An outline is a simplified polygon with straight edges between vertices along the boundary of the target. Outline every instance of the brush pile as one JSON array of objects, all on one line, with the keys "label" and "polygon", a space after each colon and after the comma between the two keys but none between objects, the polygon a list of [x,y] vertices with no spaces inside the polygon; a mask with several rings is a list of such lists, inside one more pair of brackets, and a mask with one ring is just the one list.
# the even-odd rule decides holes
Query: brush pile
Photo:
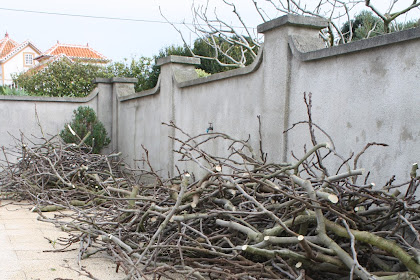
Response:
[{"label": "brush pile", "polygon": [[[80,260],[105,250],[114,260],[118,269],[123,269],[129,279],[153,279],[161,277],[168,279],[350,279],[356,278],[365,279],[417,279],[420,275],[420,216],[419,201],[414,194],[420,181],[414,164],[411,173],[411,181],[396,187],[391,180],[385,187],[356,183],[363,170],[351,168],[345,163],[331,175],[323,163],[327,155],[333,155],[334,151],[325,143],[316,144],[294,163],[269,163],[245,141],[236,140],[222,133],[210,133],[193,137],[186,136],[185,140],[175,139],[179,144],[178,152],[184,160],[196,162],[206,173],[195,179],[193,174],[182,172],[173,178],[163,179],[152,171],[130,170],[114,155],[92,155],[84,144],[64,144],[56,137],[49,139],[38,139],[36,143],[29,143],[23,136],[14,149],[2,149],[8,159],[12,153],[18,158],[17,163],[3,162],[0,177],[0,188],[3,196],[31,200],[39,211],[41,220],[52,222],[69,233],[69,238],[59,240],[64,246],[80,243]],[[225,157],[212,155],[201,148],[209,141],[228,141],[231,153]],[[53,219],[44,216],[41,211],[58,211]],[[147,184],[142,178],[143,174],[153,178]]]}]

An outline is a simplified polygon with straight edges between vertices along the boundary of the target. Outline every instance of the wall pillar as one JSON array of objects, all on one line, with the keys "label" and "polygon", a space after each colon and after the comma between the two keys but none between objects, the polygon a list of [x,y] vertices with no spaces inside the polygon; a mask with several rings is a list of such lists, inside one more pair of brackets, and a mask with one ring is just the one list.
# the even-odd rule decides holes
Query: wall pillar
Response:
[{"label": "wall pillar", "polygon": [[136,78],[127,78],[116,77],[112,78],[96,78],[93,82],[97,84],[97,88],[99,91],[98,97],[97,112],[98,119],[103,123],[111,141],[110,145],[103,151],[105,153],[119,150],[118,141],[119,136],[118,132],[119,120],[118,113],[119,115],[119,102],[117,98],[135,93],[134,86],[138,79]]},{"label": "wall pillar", "polygon": [[272,154],[273,159],[281,159],[286,162],[289,156],[288,143],[288,134],[282,132],[290,127],[289,119],[291,86],[293,69],[292,68],[292,54],[289,45],[289,41],[296,37],[303,38],[308,46],[323,48],[323,42],[319,35],[319,31],[327,26],[327,21],[317,18],[291,15],[287,15],[267,22],[258,26],[258,32],[264,34],[264,61],[263,65],[264,77],[264,97],[265,108],[270,108],[269,112],[265,112],[265,121],[262,125],[263,138],[268,139],[278,139],[279,143],[279,149]]},{"label": "wall pillar", "polygon": [[[176,109],[176,97],[179,92],[178,83],[197,78],[199,78],[194,68],[201,63],[199,58],[176,56],[170,56],[158,59],[156,65],[161,67],[160,82],[160,95],[159,100],[160,118],[161,122],[168,123],[173,120],[176,124],[175,116]],[[175,137],[175,129],[169,127],[161,124],[160,131],[160,150],[159,161],[164,176],[173,176],[175,171],[174,153],[173,152],[175,145],[174,140],[167,136]]]}]

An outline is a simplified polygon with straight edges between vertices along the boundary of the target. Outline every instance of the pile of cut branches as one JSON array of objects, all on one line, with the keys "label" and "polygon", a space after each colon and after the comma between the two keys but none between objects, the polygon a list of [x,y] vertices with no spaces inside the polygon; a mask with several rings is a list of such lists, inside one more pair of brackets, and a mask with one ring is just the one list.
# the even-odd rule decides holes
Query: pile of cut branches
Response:
[{"label": "pile of cut branches", "polygon": [[[126,178],[117,178],[119,174],[120,162],[112,160],[120,154],[112,154],[107,156],[91,153],[92,148],[83,143],[89,134],[77,144],[66,144],[57,135],[50,138],[28,139],[22,134],[20,139],[15,138],[16,146],[8,150],[2,146],[4,162],[1,166],[2,170],[0,178],[0,184],[3,196],[10,198],[27,199],[39,201],[40,205],[53,205],[49,203],[59,199],[63,202],[67,201],[74,205],[82,206],[86,203],[92,203],[94,199],[100,201],[101,197],[108,196],[107,186],[118,186],[126,184]],[[58,210],[63,207],[58,206],[42,209],[51,211]],[[16,163],[11,163],[8,158],[17,158]]]},{"label": "pile of cut branches", "polygon": [[[355,183],[364,170],[351,168],[345,163],[331,175],[323,162],[335,152],[325,143],[317,143],[294,163],[268,163],[262,152],[253,150],[249,143],[221,133],[211,133],[190,137],[173,124],[168,124],[185,136],[185,140],[177,139],[181,159],[196,162],[206,173],[197,178],[192,174],[181,172],[173,178],[165,179],[150,171],[130,170],[113,156],[91,154],[84,145],[68,145],[55,138],[28,144],[23,136],[13,151],[3,149],[6,157],[12,152],[19,156],[17,163],[4,162],[0,178],[2,194],[33,200],[42,220],[54,223],[69,233],[69,238],[59,240],[63,245],[80,244],[79,260],[105,250],[127,275],[127,279],[153,279],[161,277],[169,279],[350,279],[411,279],[420,277],[420,216],[419,201],[415,196],[415,191],[420,182],[416,172],[417,165],[413,165],[410,182],[397,186],[391,181],[384,187]],[[202,149],[209,141],[221,141],[228,141],[229,154],[223,157],[214,155]],[[48,218],[40,211],[67,209],[62,212],[57,212],[54,219]],[[141,178],[142,173],[155,178],[146,184]],[[400,194],[401,186],[407,190]]]}]

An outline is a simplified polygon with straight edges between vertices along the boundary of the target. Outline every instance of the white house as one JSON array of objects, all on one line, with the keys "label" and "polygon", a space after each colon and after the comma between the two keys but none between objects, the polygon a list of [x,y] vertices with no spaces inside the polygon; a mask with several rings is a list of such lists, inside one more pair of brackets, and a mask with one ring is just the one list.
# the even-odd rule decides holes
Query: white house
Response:
[{"label": "white house", "polygon": [[13,85],[12,74],[17,73],[28,70],[30,68],[35,66],[38,62],[33,59],[38,56],[42,53],[34,44],[29,41],[26,41],[20,44],[13,40],[9,36],[7,32],[4,38],[0,40],[0,85]]}]

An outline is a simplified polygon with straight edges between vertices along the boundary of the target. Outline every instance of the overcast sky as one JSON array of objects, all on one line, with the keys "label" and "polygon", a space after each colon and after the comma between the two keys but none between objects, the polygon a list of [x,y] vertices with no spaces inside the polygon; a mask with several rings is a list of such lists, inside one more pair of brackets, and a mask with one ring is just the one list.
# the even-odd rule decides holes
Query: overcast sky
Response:
[{"label": "overcast sky", "polygon": [[[178,22],[191,22],[191,6],[192,0],[120,0],[116,1],[100,0],[76,0],[68,1],[46,0],[16,0],[0,2],[0,39],[7,31],[10,37],[20,43],[26,40],[33,42],[41,51],[45,51],[58,41],[61,43],[89,45],[112,60],[117,61],[134,56],[144,56],[151,57],[164,47],[174,44],[182,45],[180,37],[173,27],[166,23],[159,11],[159,5],[169,21]],[[262,22],[253,8],[252,0],[233,0],[238,6],[239,11],[249,27],[255,27]],[[209,0],[214,3],[218,12],[224,20],[236,24],[230,8],[223,4],[221,0]],[[122,20],[116,20],[46,14],[6,10],[11,9],[75,15],[88,15],[98,17],[106,17],[118,18]],[[381,10],[385,10],[389,5],[387,0],[372,0]],[[400,0],[402,6],[411,4],[413,0]],[[408,16],[418,18],[419,9]],[[185,32],[187,40],[194,40],[193,36]],[[270,17],[275,17],[276,13],[271,13]],[[196,2],[205,2],[205,0],[196,0]],[[135,19],[135,21],[122,19]]]}]

